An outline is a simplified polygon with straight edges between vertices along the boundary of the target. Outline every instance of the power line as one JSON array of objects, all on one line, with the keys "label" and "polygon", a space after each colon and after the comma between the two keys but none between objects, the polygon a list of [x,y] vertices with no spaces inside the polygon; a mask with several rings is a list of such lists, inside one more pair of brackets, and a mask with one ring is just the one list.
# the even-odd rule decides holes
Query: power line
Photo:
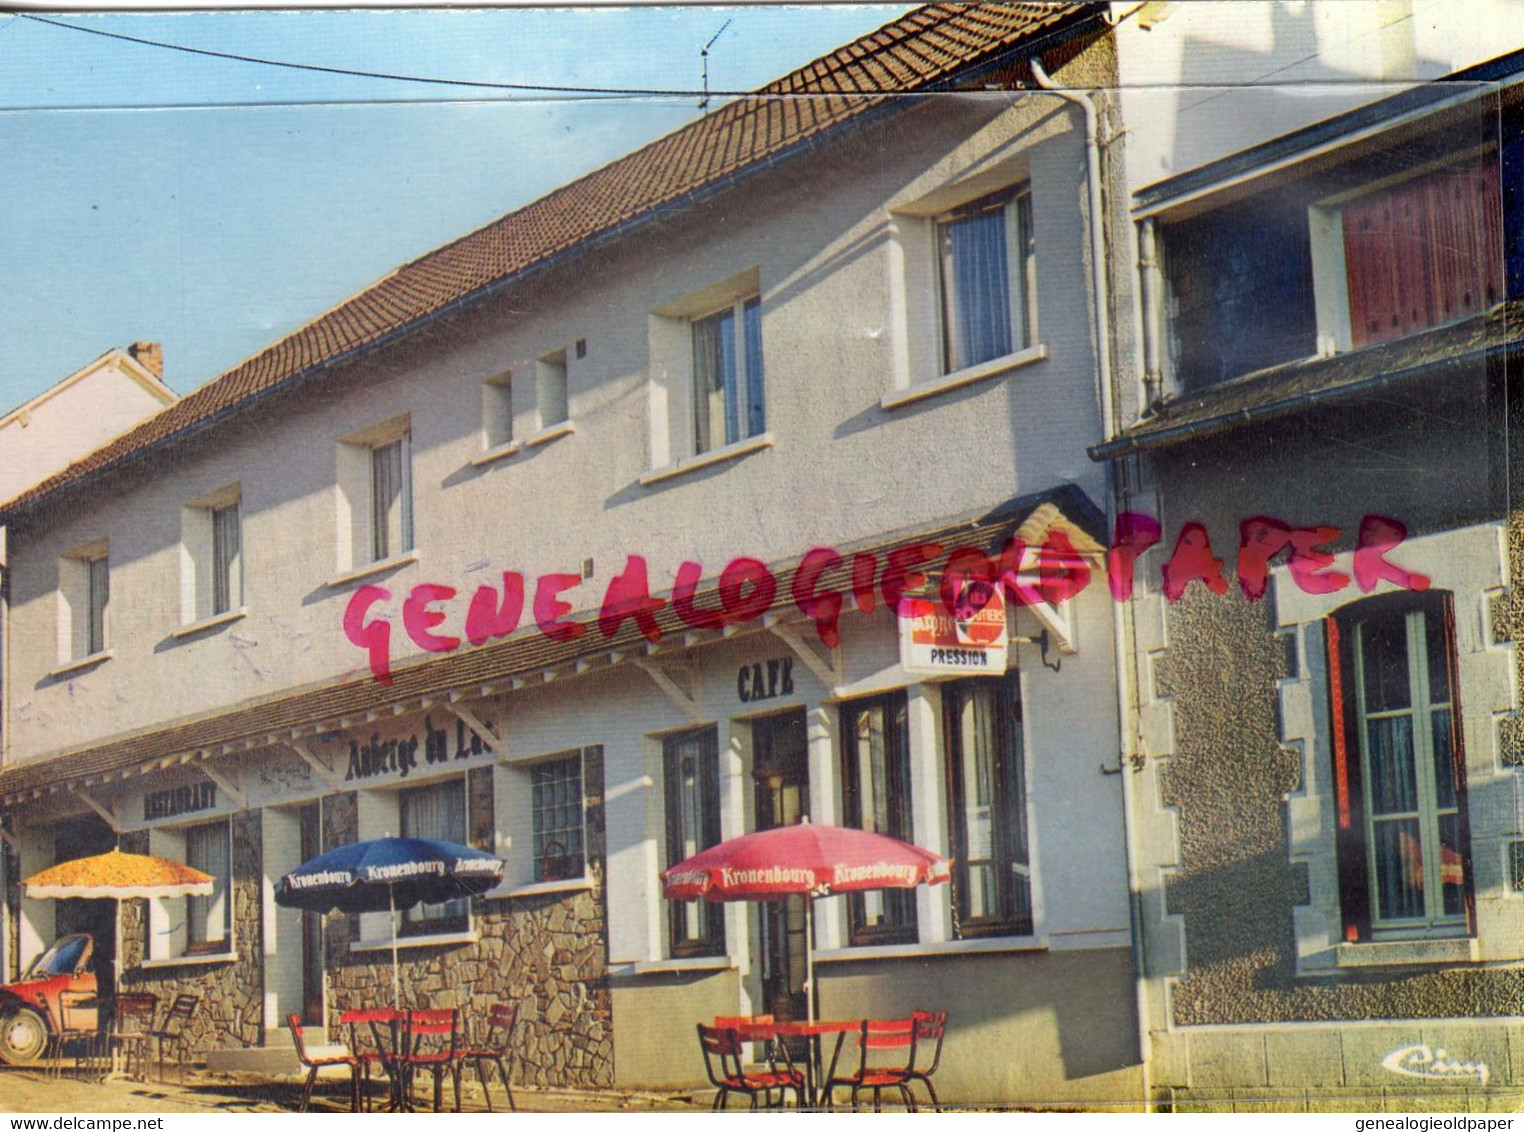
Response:
[{"label": "power line", "polygon": [[[702,92],[688,89],[582,87],[563,85],[507,83],[397,74],[283,61],[170,43],[68,23],[28,13],[16,13],[18,17],[55,27],[145,46],[208,57],[279,68],[388,81],[543,93],[691,97]],[[723,96],[742,95],[747,91],[714,92]]]}]

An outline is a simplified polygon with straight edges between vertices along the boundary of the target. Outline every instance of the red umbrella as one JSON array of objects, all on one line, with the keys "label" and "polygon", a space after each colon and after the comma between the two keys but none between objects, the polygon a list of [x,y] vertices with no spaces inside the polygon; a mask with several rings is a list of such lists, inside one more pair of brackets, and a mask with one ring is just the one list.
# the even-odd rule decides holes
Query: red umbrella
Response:
[{"label": "red umbrella", "polygon": [[670,899],[703,899],[709,902],[740,900],[774,900],[798,893],[806,898],[806,990],[809,1018],[813,1022],[814,1002],[812,940],[813,897],[893,888],[910,889],[922,883],[932,885],[949,881],[951,862],[930,851],[883,835],[847,828],[805,823],[759,831],[720,843],[661,872],[663,894]]}]

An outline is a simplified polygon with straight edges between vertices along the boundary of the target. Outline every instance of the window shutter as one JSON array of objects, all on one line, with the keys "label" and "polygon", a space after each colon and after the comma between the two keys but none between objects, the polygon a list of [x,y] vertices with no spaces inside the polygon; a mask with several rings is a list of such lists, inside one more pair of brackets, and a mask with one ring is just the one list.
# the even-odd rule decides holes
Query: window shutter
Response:
[{"label": "window shutter", "polygon": [[1338,621],[1332,617],[1325,619],[1329,684],[1330,721],[1336,806],[1336,842],[1345,943],[1370,939],[1370,908],[1360,771],[1359,738],[1357,732],[1355,692],[1353,681],[1357,678],[1352,643],[1344,639]]},{"label": "window shutter", "polygon": [[1456,645],[1456,627],[1453,601],[1445,600],[1443,604],[1444,644],[1448,670],[1448,693],[1451,715],[1451,750],[1457,797],[1460,801],[1458,816],[1464,880],[1464,906],[1468,931],[1474,932],[1476,928],[1476,916],[1473,862],[1471,852],[1470,807],[1467,800],[1467,784],[1463,721],[1458,674],[1458,653]]},{"label": "window shutter", "polygon": [[1487,155],[1480,166],[1432,176],[1424,180],[1432,323],[1437,325],[1487,309],[1502,299],[1501,210],[1495,156]]},{"label": "window shutter", "polygon": [[1425,181],[1421,180],[1358,200],[1342,210],[1350,309],[1351,342],[1356,347],[1400,337],[1430,324],[1425,227]]}]

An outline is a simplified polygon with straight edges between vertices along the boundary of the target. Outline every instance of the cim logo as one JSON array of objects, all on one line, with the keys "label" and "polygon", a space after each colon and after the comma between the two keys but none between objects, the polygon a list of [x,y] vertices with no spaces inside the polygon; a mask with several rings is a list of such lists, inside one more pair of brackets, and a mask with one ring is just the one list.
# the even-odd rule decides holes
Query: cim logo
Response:
[{"label": "cim logo", "polygon": [[1382,1067],[1391,1072],[1415,1078],[1449,1081],[1474,1080],[1485,1088],[1489,1079],[1489,1068],[1485,1062],[1453,1060],[1444,1048],[1432,1048],[1425,1044],[1417,1044],[1392,1051],[1381,1062]]}]

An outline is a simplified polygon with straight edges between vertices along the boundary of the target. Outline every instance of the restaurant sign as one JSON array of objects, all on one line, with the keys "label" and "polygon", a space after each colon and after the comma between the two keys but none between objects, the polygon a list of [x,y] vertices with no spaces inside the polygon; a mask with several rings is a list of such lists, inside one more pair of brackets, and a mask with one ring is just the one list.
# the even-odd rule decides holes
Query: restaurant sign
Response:
[{"label": "restaurant sign", "polygon": [[1002,674],[1006,671],[1008,648],[1005,601],[998,587],[983,581],[966,582],[950,611],[942,602],[920,598],[905,598],[901,604],[900,629],[900,662],[906,672],[929,674]]}]

